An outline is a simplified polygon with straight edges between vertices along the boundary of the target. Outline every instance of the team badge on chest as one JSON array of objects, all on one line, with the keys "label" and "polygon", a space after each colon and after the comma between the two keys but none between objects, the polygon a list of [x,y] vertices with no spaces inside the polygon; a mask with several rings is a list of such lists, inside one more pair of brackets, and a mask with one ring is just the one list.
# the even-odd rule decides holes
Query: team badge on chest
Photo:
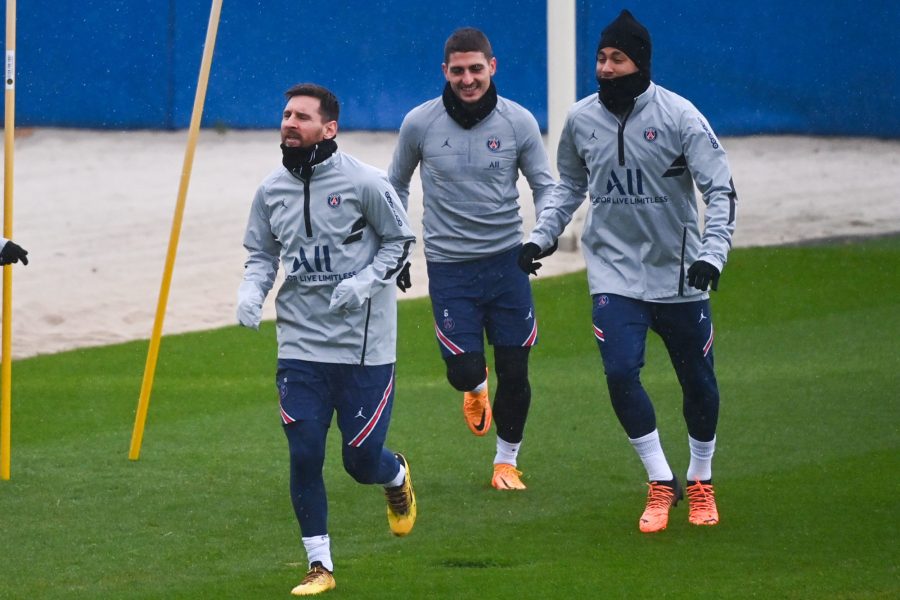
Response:
[{"label": "team badge on chest", "polygon": [[328,195],[327,200],[328,205],[333,208],[337,208],[341,203],[342,199],[340,194],[334,193]]},{"label": "team badge on chest", "polygon": [[500,138],[495,136],[490,136],[486,142],[487,148],[493,152],[499,151],[501,147],[501,142]]},{"label": "team badge on chest", "polygon": [[644,130],[643,135],[645,140],[649,142],[653,142],[657,140],[658,134],[657,130],[653,127],[649,127]]}]

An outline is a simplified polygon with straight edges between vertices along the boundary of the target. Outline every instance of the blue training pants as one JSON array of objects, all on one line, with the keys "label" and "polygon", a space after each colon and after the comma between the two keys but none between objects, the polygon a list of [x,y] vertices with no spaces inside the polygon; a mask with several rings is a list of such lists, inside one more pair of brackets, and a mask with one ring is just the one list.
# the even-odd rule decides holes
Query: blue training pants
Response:
[{"label": "blue training pants", "polygon": [[281,416],[290,454],[290,488],[292,503],[303,537],[327,534],[327,502],[322,469],[324,464],[327,432],[334,413],[342,436],[342,456],[344,468],[357,482],[365,484],[386,484],[398,474],[400,464],[394,454],[384,446],[392,409],[394,394],[394,365],[367,366],[323,363],[280,358],[276,378],[280,399]]},{"label": "blue training pants", "polygon": [[594,332],[601,354],[613,408],[628,437],[634,439],[652,432],[657,427],[654,407],[640,380],[640,369],[644,366],[647,331],[651,329],[661,337],[668,352],[683,392],[683,413],[689,435],[699,441],[711,441],[715,435],[719,409],[719,392],[714,372],[713,345],[714,330],[708,300],[680,303],[654,303],[611,294],[597,294],[592,297],[593,306],[592,317]]}]

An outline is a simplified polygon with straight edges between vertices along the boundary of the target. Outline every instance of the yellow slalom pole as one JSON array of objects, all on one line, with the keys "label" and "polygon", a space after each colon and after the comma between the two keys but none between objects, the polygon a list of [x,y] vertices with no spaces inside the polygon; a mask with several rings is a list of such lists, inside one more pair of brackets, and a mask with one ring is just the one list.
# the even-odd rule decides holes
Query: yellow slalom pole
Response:
[{"label": "yellow slalom pole", "polygon": [[189,184],[195,150],[203,109],[221,10],[222,0],[213,0],[199,75],[177,200],[155,318],[145,369],[129,453],[129,460],[138,461],[155,372],[168,296],[181,228],[186,196]]},{"label": "yellow slalom pole", "polygon": [[[4,126],[5,139],[4,150],[4,214],[3,237],[12,239],[14,156],[15,113],[15,49],[16,27],[16,0],[7,0],[6,9],[5,117]],[[11,446],[11,329],[12,264],[3,267],[2,336],[2,360],[0,366],[0,480],[10,480]]]}]

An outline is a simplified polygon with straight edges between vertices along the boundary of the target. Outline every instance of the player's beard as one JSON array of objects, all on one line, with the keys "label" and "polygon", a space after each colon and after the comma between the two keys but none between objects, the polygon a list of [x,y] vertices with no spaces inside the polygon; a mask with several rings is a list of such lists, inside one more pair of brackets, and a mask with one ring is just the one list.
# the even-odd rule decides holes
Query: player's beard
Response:
[{"label": "player's beard", "polygon": [[610,79],[598,78],[599,88],[598,94],[599,100],[610,112],[620,116],[630,111],[636,97],[643,93],[649,87],[650,81],[649,74],[642,71],[638,71],[627,75]]}]

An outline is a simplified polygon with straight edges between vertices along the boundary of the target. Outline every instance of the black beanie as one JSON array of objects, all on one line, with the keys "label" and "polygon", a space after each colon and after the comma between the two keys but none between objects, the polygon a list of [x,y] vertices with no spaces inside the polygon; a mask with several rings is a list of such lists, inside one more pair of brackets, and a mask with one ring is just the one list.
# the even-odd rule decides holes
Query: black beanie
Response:
[{"label": "black beanie", "polygon": [[650,77],[651,51],[651,41],[649,31],[635,19],[627,9],[621,11],[618,17],[602,30],[597,50],[598,56],[601,49],[611,47],[618,49],[625,53],[646,76]]}]

